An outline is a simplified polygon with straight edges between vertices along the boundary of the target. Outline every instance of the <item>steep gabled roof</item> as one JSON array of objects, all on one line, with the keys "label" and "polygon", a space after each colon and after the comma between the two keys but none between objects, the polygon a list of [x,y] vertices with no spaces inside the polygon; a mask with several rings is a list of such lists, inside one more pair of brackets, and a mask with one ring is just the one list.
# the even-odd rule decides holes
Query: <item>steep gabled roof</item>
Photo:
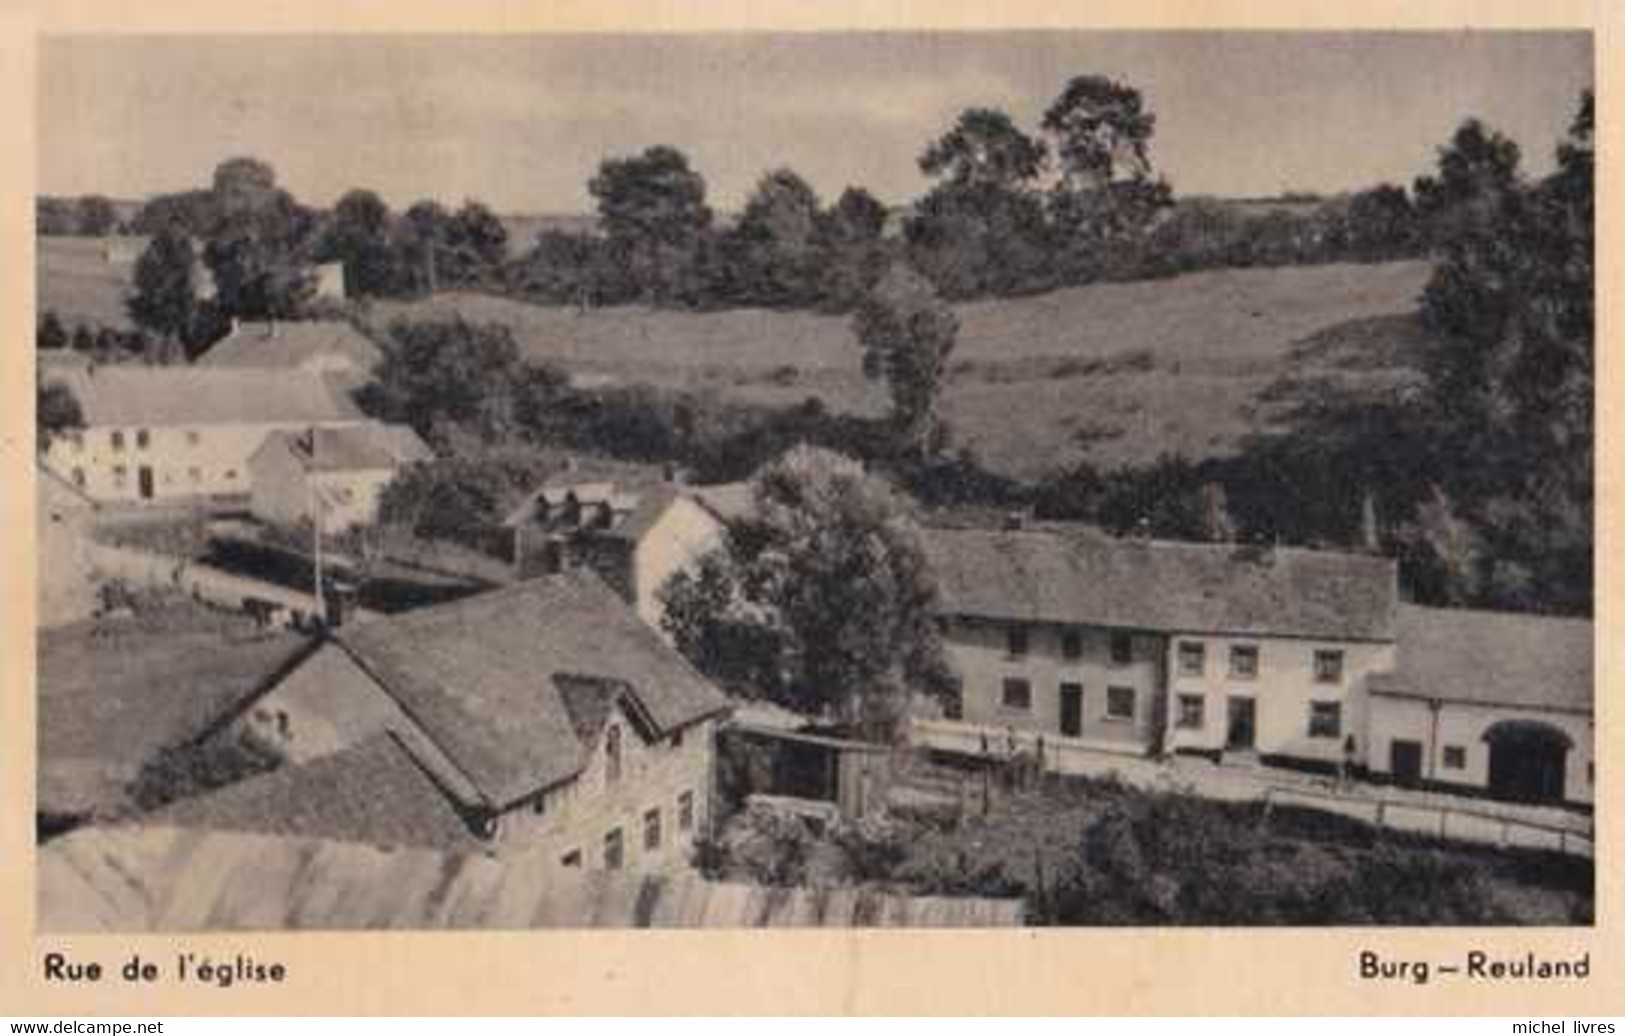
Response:
[{"label": "steep gabled roof", "polygon": [[1373,675],[1368,685],[1372,693],[1473,704],[1496,705],[1588,713],[1594,710],[1593,624],[1590,620],[1403,605],[1399,609],[1395,673]]},{"label": "steep gabled roof", "polygon": [[579,732],[584,705],[576,690],[572,705],[562,688],[589,679],[624,689],[657,733],[666,733],[725,710],[729,701],[642,621],[590,571],[579,569],[337,631],[336,639],[442,750],[493,805],[504,806],[578,774],[588,754]]},{"label": "steep gabled roof", "polygon": [[447,794],[394,737],[381,732],[333,753],[233,783],[215,791],[179,801],[143,819],[147,822],[181,827],[365,843],[386,848],[419,847],[464,852],[480,851],[484,846]]},{"label": "steep gabled roof", "polygon": [[373,341],[346,321],[279,321],[274,324],[262,322],[244,322],[196,360],[199,365],[220,368],[294,370],[310,360],[324,354],[347,358],[359,371],[370,372],[383,358],[383,352]]},{"label": "steep gabled roof", "polygon": [[1391,560],[1363,555],[1290,548],[1265,549],[1225,545],[1118,539],[1088,529],[1045,530],[926,529],[920,539],[938,584],[942,614],[1162,631],[1317,637],[1379,641],[1393,640],[1397,591],[1396,566]]},{"label": "steep gabled roof", "polygon": [[303,372],[212,368],[177,365],[155,366],[120,364],[53,372],[47,380],[65,384],[80,403],[87,427],[110,427],[320,423],[361,421],[361,413],[345,393],[320,376]]}]

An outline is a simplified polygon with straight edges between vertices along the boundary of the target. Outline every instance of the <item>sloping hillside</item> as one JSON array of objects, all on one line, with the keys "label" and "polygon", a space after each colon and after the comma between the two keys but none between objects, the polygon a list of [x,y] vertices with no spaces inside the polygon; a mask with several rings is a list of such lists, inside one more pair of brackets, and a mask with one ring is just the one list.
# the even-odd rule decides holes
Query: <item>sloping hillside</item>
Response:
[{"label": "sloping hillside", "polygon": [[53,309],[70,331],[77,325],[84,324],[93,329],[104,326],[127,330],[133,326],[124,309],[124,297],[133,277],[134,260],[145,243],[141,238],[39,237],[36,247],[37,304],[40,314]]},{"label": "sloping hillside", "polygon": [[[1259,424],[1259,395],[1280,377],[1324,375],[1346,380],[1390,379],[1403,369],[1421,337],[1411,313],[1429,269],[1424,262],[1208,271],[1167,280],[1088,286],[1028,298],[991,300],[960,306],[962,328],[948,391],[947,410],[960,442],[972,446],[992,468],[1029,476],[1087,457],[1104,466],[1152,459],[1166,451],[1198,457],[1224,452]],[[460,313],[468,319],[508,323],[532,358],[557,363],[570,370],[690,389],[714,389],[729,397],[775,405],[793,405],[815,394],[836,410],[873,414],[884,406],[884,391],[861,377],[859,350],[845,317],[757,310],[687,313],[626,307],[585,313],[472,294],[446,294],[426,302],[380,304],[374,313],[380,321]]]}]

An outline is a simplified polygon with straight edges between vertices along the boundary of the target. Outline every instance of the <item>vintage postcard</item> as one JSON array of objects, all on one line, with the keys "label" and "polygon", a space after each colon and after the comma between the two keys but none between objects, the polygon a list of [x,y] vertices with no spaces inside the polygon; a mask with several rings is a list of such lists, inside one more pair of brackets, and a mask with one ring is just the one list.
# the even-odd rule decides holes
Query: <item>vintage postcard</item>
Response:
[{"label": "vintage postcard", "polygon": [[430,4],[392,21],[344,4],[282,16],[183,9],[19,14],[5,45],[16,158],[5,172],[11,525],[4,802],[12,819],[1,984],[44,1012],[586,1010],[1563,1013],[1618,1012],[1622,943],[1609,911],[1608,694],[1604,393],[1597,361],[1614,227],[1597,220],[1610,155],[1609,20],[1600,5],[1391,7],[1193,5],[1188,22],[1112,21],[1082,6],[793,10],[543,9],[517,18]]}]

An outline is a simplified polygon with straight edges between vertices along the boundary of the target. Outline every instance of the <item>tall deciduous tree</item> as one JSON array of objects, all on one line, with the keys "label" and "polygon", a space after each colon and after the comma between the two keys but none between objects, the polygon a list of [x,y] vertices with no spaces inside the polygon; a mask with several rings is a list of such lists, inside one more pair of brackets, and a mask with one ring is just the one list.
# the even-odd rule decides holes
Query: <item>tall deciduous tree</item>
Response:
[{"label": "tall deciduous tree", "polygon": [[179,343],[189,336],[198,316],[198,293],[195,281],[197,257],[190,238],[173,229],[164,229],[152,239],[137,261],[134,272],[134,290],[126,302],[126,308],[131,318],[140,326],[170,343]]},{"label": "tall deciduous tree", "polygon": [[374,191],[357,189],[347,192],[336,203],[318,249],[318,257],[323,261],[344,263],[347,289],[356,296],[373,297],[393,294],[398,288],[398,271],[392,237],[392,218],[387,206]]},{"label": "tall deciduous tree", "polygon": [[212,197],[216,220],[203,254],[213,276],[218,302],[224,314],[254,319],[294,317],[301,312],[315,291],[301,251],[314,226],[314,216],[277,184],[272,166],[258,159],[242,157],[221,162],[213,176]]},{"label": "tall deciduous tree", "polygon": [[947,428],[939,413],[940,398],[947,371],[947,362],[956,341],[959,328],[958,317],[935,293],[929,282],[904,264],[895,264],[853,315],[853,331],[864,349],[863,368],[867,377],[885,381],[891,400],[891,416],[898,445],[904,453],[919,456],[935,453],[947,444]]},{"label": "tall deciduous tree", "polygon": [[701,246],[711,224],[712,214],[705,200],[705,181],[679,149],[656,145],[635,156],[606,159],[588,186],[597,202],[602,229],[632,284],[651,302],[669,302],[691,292]]},{"label": "tall deciduous tree", "polygon": [[791,169],[779,168],[764,175],[757,184],[738,221],[726,237],[730,286],[745,301],[772,306],[805,305],[813,299],[817,269],[822,259],[820,235],[821,202],[812,187]]},{"label": "tall deciduous tree", "polygon": [[866,473],[859,463],[827,451],[800,446],[762,469],[753,480],[753,515],[734,529],[727,554],[714,557],[694,575],[679,575],[665,588],[670,630],[697,665],[737,684],[741,678],[772,684],[758,689],[792,708],[861,728],[875,738],[895,734],[914,692],[940,693],[948,683],[932,609],[936,592],[906,502],[886,481]]}]

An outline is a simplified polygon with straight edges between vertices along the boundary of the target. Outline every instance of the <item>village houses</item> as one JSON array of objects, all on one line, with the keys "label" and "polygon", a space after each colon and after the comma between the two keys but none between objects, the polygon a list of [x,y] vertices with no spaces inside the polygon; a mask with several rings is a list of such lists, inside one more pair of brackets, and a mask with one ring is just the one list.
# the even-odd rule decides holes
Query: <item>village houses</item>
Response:
[{"label": "village houses", "polygon": [[1067,752],[1196,753],[1224,761],[1263,762],[1325,770],[1350,768],[1404,784],[1432,784],[1526,801],[1589,803],[1591,799],[1591,673],[1589,623],[1425,609],[1399,604],[1395,562],[1367,555],[1298,549],[1117,539],[1086,528],[928,529],[922,542],[939,584],[941,629],[961,689],[946,718],[916,723],[916,738],[932,748],[983,753],[1006,752],[1014,735],[1048,749],[1048,765],[1064,767]]},{"label": "village houses", "polygon": [[224,715],[213,737],[245,739],[286,761],[277,770],[174,805],[163,821],[212,828],[512,854],[563,867],[658,869],[686,865],[690,848],[711,822],[716,727],[729,711],[729,700],[650,629],[589,570],[575,569],[449,603],[339,628],[299,665]]},{"label": "village houses", "polygon": [[249,460],[271,433],[361,427],[369,422],[344,392],[321,377],[303,372],[189,367],[89,364],[53,369],[49,380],[66,385],[81,406],[84,426],[54,439],[43,455],[46,466],[99,503],[148,503],[221,496],[246,496],[250,491]]},{"label": "village houses", "polygon": [[323,533],[334,534],[376,523],[381,494],[403,467],[432,459],[433,453],[412,428],[372,422],[351,427],[306,429],[302,431],[278,431],[270,433],[248,462],[251,486],[250,509],[255,517],[271,525],[293,528],[319,512]]}]

